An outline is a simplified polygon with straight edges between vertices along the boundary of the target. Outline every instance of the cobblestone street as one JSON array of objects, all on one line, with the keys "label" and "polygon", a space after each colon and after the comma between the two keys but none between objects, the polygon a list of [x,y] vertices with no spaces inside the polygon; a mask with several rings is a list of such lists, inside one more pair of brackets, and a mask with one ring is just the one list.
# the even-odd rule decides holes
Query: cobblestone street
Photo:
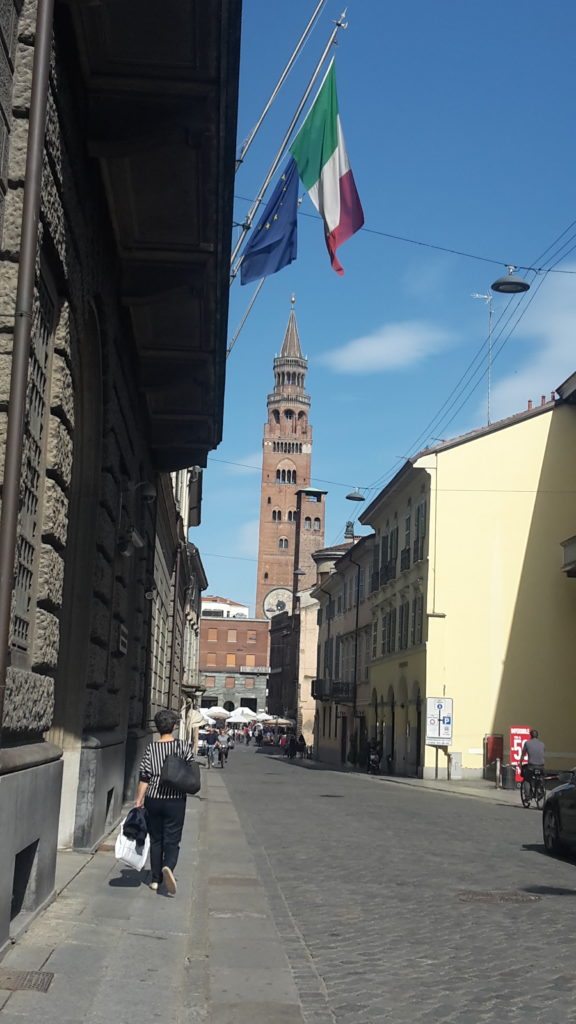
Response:
[{"label": "cobblestone street", "polygon": [[[573,929],[576,865],[547,857],[541,844],[541,814],[512,802],[509,806],[398,785],[380,779],[319,770],[240,747],[226,774],[226,783],[248,836],[299,986],[305,1020],[313,1024],[365,1022],[498,1022],[571,1020],[576,1010]],[[518,902],[478,902],[472,894],[497,892]]]},{"label": "cobblestone street", "polygon": [[[540,812],[523,810],[516,794],[487,790],[482,798],[337,771],[238,746],[224,771],[204,769],[201,795],[189,801],[175,900],[150,893],[148,872],[134,872],[114,861],[113,836],[93,855],[61,854],[59,870],[67,872],[59,895],[2,958],[0,976],[0,1024],[104,1024],[136,1020],[141,1024],[280,1024],[509,1024],[574,1020],[576,1006],[573,931],[576,864],[544,855],[540,835]],[[14,986],[5,972],[31,972],[32,979],[48,981],[47,990]]]}]

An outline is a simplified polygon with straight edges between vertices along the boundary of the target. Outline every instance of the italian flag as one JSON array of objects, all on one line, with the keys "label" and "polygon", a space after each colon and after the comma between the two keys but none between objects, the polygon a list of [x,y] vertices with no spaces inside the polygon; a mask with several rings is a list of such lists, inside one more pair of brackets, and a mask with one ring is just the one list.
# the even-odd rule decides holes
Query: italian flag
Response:
[{"label": "italian flag", "polygon": [[341,275],[345,272],[336,256],[336,249],[364,225],[364,216],[347,154],[339,115],[334,62],[333,58],[314,102],[290,150],[296,163],[299,176],[324,221],[325,237],[333,269]]}]

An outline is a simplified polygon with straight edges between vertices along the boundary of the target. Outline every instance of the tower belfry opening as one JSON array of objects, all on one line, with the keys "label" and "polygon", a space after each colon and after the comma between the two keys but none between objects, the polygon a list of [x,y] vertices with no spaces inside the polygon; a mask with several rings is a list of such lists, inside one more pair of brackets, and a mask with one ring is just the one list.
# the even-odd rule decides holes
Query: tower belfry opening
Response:
[{"label": "tower belfry opening", "polygon": [[[300,569],[299,589],[305,589],[315,582],[315,567],[310,554],[324,546],[324,502],[311,504],[304,499],[299,523],[297,523],[297,490],[311,486],[312,429],[309,418],[311,400],[306,388],[307,360],[302,353],[294,306],[296,301],[292,297],[289,317],[280,353],[273,361],[274,388],[267,398],[268,419],[264,427],[256,604],[256,614],[272,615],[284,610],[291,611],[294,568]],[[297,528],[299,532],[299,567],[294,565]]]}]

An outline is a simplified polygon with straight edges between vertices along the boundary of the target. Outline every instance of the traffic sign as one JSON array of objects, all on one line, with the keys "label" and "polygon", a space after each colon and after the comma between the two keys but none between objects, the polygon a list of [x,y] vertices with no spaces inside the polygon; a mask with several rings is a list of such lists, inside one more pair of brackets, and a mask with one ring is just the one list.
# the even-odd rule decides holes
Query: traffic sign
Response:
[{"label": "traffic sign", "polygon": [[452,706],[453,702],[451,698],[427,698],[427,711],[426,745],[449,746],[452,740],[452,733],[453,719]]}]

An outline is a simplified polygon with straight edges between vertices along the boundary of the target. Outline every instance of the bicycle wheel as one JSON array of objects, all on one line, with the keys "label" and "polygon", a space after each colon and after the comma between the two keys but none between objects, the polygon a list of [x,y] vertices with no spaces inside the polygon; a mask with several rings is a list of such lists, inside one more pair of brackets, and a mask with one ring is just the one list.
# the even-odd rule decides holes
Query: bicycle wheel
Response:
[{"label": "bicycle wheel", "polygon": [[536,802],[538,809],[541,809],[544,803],[545,797],[545,788],[543,783],[540,780],[535,783],[534,788],[534,794]]},{"label": "bicycle wheel", "polygon": [[521,800],[524,807],[528,808],[530,805],[532,797],[532,790],[530,782],[527,780],[523,779],[521,783],[520,790]]}]

